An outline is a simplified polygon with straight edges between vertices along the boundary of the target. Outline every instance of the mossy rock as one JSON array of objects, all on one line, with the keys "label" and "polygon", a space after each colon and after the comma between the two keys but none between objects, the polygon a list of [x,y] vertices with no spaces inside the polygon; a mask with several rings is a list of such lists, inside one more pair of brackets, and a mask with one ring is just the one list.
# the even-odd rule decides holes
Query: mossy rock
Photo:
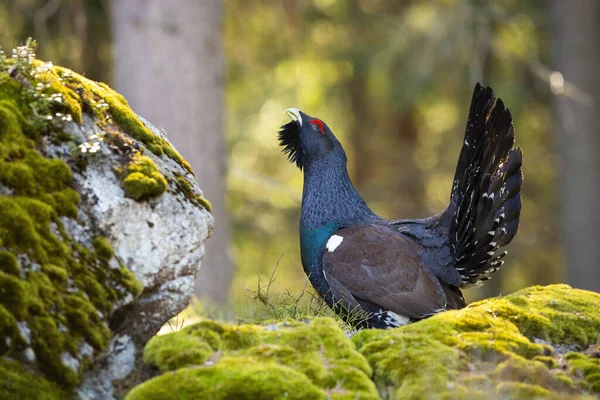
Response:
[{"label": "mossy rock", "polygon": [[431,393],[435,393],[435,398],[475,398],[486,392],[483,398],[540,398],[551,397],[562,398],[576,394],[586,395],[591,392],[582,382],[596,372],[594,361],[584,350],[599,341],[600,325],[600,294],[571,288],[565,285],[553,285],[545,287],[532,287],[504,297],[489,299],[474,303],[464,309],[442,313],[417,323],[393,330],[364,330],[352,338],[358,349],[368,360],[374,371],[373,379],[381,393],[386,393],[386,397],[398,399],[417,399],[430,398]]},{"label": "mossy rock", "polygon": [[[116,336],[128,334],[127,328],[118,327],[119,318],[130,318],[129,312],[138,317],[132,330],[141,336],[136,343],[140,354],[143,344],[171,316],[170,312],[184,308],[192,293],[175,296],[171,287],[168,296],[179,304],[161,303],[168,310],[135,309],[137,297],[149,286],[147,297],[164,301],[156,292],[169,279],[180,279],[188,288],[201,256],[201,245],[208,235],[212,218],[198,199],[202,196],[188,164],[157,129],[133,113],[124,98],[104,84],[95,82],[66,69],[35,59],[33,42],[14,50],[15,57],[7,58],[0,51],[0,398],[31,399],[65,399],[81,384],[83,376]],[[132,214],[128,225],[117,226],[127,231],[121,237],[139,233],[131,228],[131,222],[148,229],[149,223],[143,218],[154,218],[166,236],[165,226],[171,223],[171,212],[180,213],[192,232],[190,241],[176,236],[170,240],[184,246],[180,256],[172,250],[168,261],[182,270],[155,280],[156,270],[146,271],[147,258],[157,255],[132,255],[112,229],[114,222],[107,222],[109,216],[120,211],[124,215]],[[138,234],[135,245],[152,247],[150,235]],[[181,232],[182,222],[177,221],[171,231]],[[100,205],[99,192],[107,192],[106,201]],[[164,265],[157,265],[156,269],[166,266],[164,253],[159,258]],[[185,192],[176,181],[187,181]],[[148,322],[142,321],[144,315],[152,315]]]},{"label": "mossy rock", "polygon": [[[145,348],[144,361],[155,368],[160,375],[136,387],[127,395],[126,400],[214,398],[282,399],[297,395],[301,398],[490,399],[586,398],[595,394],[600,387],[600,360],[597,353],[600,329],[600,294],[573,289],[563,284],[544,287],[532,287],[507,296],[477,302],[462,310],[446,312],[404,327],[388,330],[362,330],[349,339],[330,318],[316,318],[311,321],[292,321],[261,325],[235,325],[206,321],[185,328],[181,331],[153,338]],[[304,381],[296,392],[290,393],[290,386]],[[284,384],[275,375],[291,377]],[[251,379],[246,371],[251,371],[257,375]]]},{"label": "mossy rock", "polygon": [[138,386],[126,396],[126,400],[159,399],[193,399],[200,398],[223,399],[273,399],[277,398],[296,399],[378,399],[378,393],[370,378],[372,371],[364,357],[359,353],[334,320],[327,318],[316,318],[311,321],[282,322],[264,325],[234,325],[205,321],[185,328],[181,331],[153,338],[146,346],[144,357],[146,363],[159,369],[163,374]]}]

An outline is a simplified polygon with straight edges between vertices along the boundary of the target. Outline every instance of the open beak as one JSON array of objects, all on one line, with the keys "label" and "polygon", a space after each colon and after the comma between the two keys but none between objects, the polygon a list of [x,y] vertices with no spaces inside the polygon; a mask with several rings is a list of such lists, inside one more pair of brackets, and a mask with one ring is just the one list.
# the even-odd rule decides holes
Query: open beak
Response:
[{"label": "open beak", "polygon": [[302,126],[302,118],[300,114],[300,111],[296,108],[288,108],[285,112],[292,121],[296,121],[297,122]]}]

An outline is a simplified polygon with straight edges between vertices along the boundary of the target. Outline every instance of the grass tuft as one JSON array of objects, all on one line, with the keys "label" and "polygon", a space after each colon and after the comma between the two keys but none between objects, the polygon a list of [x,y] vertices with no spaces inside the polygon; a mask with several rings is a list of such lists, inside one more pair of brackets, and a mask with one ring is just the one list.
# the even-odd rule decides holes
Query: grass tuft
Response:
[{"label": "grass tuft", "polygon": [[277,270],[280,262],[286,251],[279,256],[267,280],[258,274],[257,286],[256,290],[245,289],[252,296],[253,302],[245,317],[240,318],[241,323],[254,323],[258,324],[274,320],[303,320],[324,317],[333,318],[342,329],[348,332],[355,332],[356,328],[367,320],[369,314],[361,310],[344,310],[336,304],[334,309],[330,308],[320,296],[313,289],[307,276],[303,288],[298,294],[285,290],[274,292],[272,288],[277,278]]}]

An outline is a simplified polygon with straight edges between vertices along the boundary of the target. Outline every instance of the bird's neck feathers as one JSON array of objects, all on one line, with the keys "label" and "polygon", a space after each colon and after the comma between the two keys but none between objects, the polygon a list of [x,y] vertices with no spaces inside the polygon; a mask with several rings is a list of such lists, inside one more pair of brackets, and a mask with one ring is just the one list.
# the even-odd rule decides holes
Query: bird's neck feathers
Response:
[{"label": "bird's neck feathers", "polygon": [[346,157],[342,149],[338,151],[333,151],[317,160],[308,160],[304,169],[304,182],[302,202],[301,229],[307,231],[318,229],[326,225],[331,226],[341,226],[352,224],[374,222],[382,219],[372,212],[365,202],[355,189],[348,175],[346,164]]}]

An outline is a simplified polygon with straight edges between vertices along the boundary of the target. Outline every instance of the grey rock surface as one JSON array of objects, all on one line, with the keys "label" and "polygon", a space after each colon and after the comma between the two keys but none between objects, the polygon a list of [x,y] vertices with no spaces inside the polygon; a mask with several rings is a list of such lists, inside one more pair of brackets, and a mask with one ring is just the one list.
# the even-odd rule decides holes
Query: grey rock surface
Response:
[{"label": "grey rock surface", "polygon": [[[191,202],[174,184],[176,175],[187,180],[196,194],[202,195],[194,176],[166,155],[157,156],[148,151],[143,153],[154,161],[160,172],[169,182],[167,191],[161,195],[141,202],[126,197],[116,170],[123,167],[123,156],[99,139],[99,147],[95,153],[85,154],[87,166],[79,172],[73,169],[75,187],[81,197],[78,221],[63,217],[64,226],[73,239],[88,244],[99,231],[110,241],[116,255],[144,286],[143,292],[136,298],[130,295],[117,303],[109,323],[113,336],[103,352],[95,357],[76,392],[81,399],[108,400],[117,398],[119,391],[116,387],[116,380],[124,391],[138,379],[131,376],[140,360],[144,345],[166,321],[184,309],[188,304],[193,293],[194,280],[204,254],[204,243],[211,234],[213,226],[213,217],[206,209]],[[81,142],[103,137],[104,133],[91,117],[84,114],[82,125],[70,123],[65,130]],[[57,145],[46,142],[44,151],[50,156],[72,162],[73,149],[64,144]],[[166,139],[164,133],[142,119],[151,132]],[[80,360],[64,358],[66,363],[76,368]],[[121,131],[135,146],[142,145]],[[81,351],[82,356],[89,356],[89,352]]]}]

